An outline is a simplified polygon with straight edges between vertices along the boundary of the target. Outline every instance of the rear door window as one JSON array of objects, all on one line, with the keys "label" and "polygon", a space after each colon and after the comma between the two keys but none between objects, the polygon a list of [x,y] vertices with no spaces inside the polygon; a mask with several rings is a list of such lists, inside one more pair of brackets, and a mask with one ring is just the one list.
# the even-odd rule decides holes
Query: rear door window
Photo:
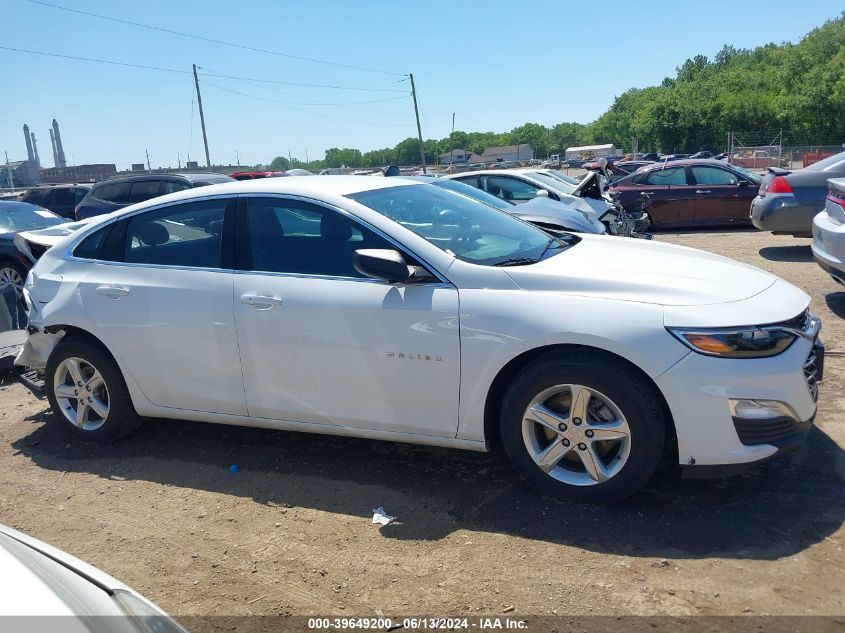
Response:
[{"label": "rear door window", "polygon": [[170,180],[162,182],[162,195],[176,192],[185,190],[191,187],[187,183],[179,181],[168,181]]},{"label": "rear door window", "polygon": [[50,193],[48,204],[48,208],[52,206],[55,207],[70,207],[75,205],[75,199],[73,189],[69,187],[60,187],[52,190]]},{"label": "rear door window", "polygon": [[127,203],[132,204],[145,201],[163,194],[162,193],[162,181],[156,180],[145,180],[132,183],[130,192],[126,200]]},{"label": "rear door window", "polygon": [[120,204],[124,203],[129,194],[131,183],[127,182],[120,182],[105,184],[96,188],[92,195],[97,199],[103,201]]},{"label": "rear door window", "polygon": [[222,268],[221,245],[225,211],[228,200],[223,197],[201,201],[177,204],[132,216],[127,222],[123,262],[209,268]]},{"label": "rear door window", "polygon": [[49,190],[42,188],[35,189],[32,189],[27,192],[21,200],[25,202],[40,206],[45,206],[47,194],[49,193]]},{"label": "rear door window", "polygon": [[645,184],[658,186],[663,185],[687,185],[686,170],[682,167],[676,167],[674,168],[660,169],[649,172],[645,179]]},{"label": "rear door window", "polygon": [[518,179],[510,177],[494,176],[484,176],[485,184],[485,189],[490,193],[507,201],[527,201],[536,198],[540,188]]}]

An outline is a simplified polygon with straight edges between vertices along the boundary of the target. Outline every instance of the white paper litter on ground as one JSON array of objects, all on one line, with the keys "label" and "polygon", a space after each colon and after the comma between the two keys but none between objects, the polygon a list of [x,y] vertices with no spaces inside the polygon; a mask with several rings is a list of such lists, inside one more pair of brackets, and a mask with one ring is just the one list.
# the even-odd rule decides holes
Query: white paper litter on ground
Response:
[{"label": "white paper litter on ground", "polygon": [[373,516],[372,523],[380,525],[385,526],[396,520],[396,517],[391,515],[387,514],[383,507],[379,507],[372,510]]}]

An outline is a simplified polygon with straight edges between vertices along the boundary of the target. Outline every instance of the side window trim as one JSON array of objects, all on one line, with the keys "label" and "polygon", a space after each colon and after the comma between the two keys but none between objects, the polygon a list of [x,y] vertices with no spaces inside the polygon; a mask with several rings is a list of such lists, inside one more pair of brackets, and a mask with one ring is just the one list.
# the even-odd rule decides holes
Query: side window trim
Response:
[{"label": "side window trim", "polygon": [[338,213],[375,234],[389,243],[398,251],[414,261],[439,280],[438,284],[454,285],[441,274],[429,263],[380,229],[343,209],[332,205],[323,201],[294,195],[255,193],[257,194],[239,194],[238,213],[235,223],[235,272],[266,275],[346,280],[360,282],[380,282],[376,280],[365,278],[337,276],[303,273],[290,273],[253,270],[253,264],[251,260],[251,245],[249,229],[248,208],[250,198],[271,198],[309,204],[329,212]]}]

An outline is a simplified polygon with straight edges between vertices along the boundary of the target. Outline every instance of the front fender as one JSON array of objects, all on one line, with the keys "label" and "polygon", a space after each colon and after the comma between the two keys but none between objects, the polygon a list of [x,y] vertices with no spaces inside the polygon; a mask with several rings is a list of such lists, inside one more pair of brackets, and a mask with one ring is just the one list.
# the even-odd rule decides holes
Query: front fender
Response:
[{"label": "front fender", "polygon": [[484,411],[488,393],[497,375],[511,361],[529,351],[552,346],[575,345],[591,347],[614,354],[632,363],[654,380],[691,352],[665,330],[663,323],[663,308],[658,305],[589,297],[558,295],[552,293],[516,291],[461,290],[461,379],[458,439],[484,440]]}]

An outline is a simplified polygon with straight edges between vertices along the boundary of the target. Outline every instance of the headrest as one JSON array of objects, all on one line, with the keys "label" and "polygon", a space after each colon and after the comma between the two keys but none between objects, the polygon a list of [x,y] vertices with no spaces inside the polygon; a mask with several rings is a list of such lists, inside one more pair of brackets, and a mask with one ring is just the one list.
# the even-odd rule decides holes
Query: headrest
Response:
[{"label": "headrest", "polygon": [[322,216],[320,225],[321,237],[325,240],[330,242],[339,243],[344,242],[350,239],[352,235],[352,227],[350,221],[336,213],[330,212],[325,212]]},{"label": "headrest", "polygon": [[164,225],[154,221],[148,221],[137,226],[134,231],[136,237],[146,246],[161,245],[167,243],[170,238],[169,232]]}]

